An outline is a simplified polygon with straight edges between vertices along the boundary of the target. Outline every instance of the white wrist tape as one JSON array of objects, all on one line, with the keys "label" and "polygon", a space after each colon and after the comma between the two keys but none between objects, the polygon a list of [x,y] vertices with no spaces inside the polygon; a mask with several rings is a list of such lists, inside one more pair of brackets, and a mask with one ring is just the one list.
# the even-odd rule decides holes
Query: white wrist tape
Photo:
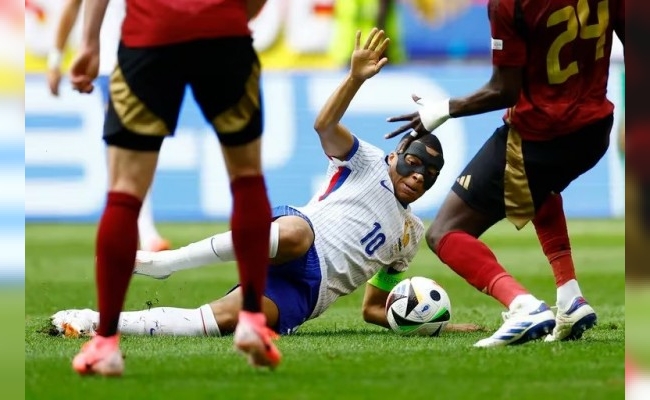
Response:
[{"label": "white wrist tape", "polygon": [[52,49],[49,53],[48,55],[47,64],[48,69],[58,69],[61,67],[63,55],[60,51],[56,49]]},{"label": "white wrist tape", "polygon": [[417,103],[421,106],[418,111],[421,121],[425,129],[430,132],[437,128],[450,118],[449,103],[450,99],[446,99],[442,101],[430,102],[421,98]]}]

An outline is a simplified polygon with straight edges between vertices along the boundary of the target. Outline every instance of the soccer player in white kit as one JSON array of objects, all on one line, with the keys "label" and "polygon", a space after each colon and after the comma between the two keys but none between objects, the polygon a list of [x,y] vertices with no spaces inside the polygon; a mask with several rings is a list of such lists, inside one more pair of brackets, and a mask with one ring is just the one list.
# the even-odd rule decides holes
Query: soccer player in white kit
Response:
[{"label": "soccer player in white kit", "polygon": [[[101,91],[105,108],[110,100],[109,84],[110,76],[117,63],[117,50],[119,46],[121,27],[126,11],[126,5],[124,0],[111,0],[108,5],[100,33],[100,58],[99,75],[96,82]],[[82,7],[83,0],[65,0],[61,14],[55,37],[55,43],[48,56],[47,77],[49,88],[52,95],[58,96],[62,73],[61,68],[64,50]],[[150,192],[144,200],[138,221],[140,248],[144,250],[155,251],[168,250],[171,244],[160,235],[155,225]]]},{"label": "soccer player in white kit", "polygon": [[[313,126],[320,137],[323,150],[330,160],[327,173],[327,182],[307,204],[301,207],[283,206],[275,208],[270,241],[270,266],[263,306],[269,328],[280,334],[291,334],[305,321],[318,317],[339,297],[349,294],[365,284],[363,315],[365,321],[389,328],[385,312],[385,305],[389,291],[404,278],[404,273],[417,251],[424,229],[422,221],[412,213],[409,204],[421,197],[435,182],[444,163],[441,145],[436,136],[428,135],[415,142],[402,154],[391,153],[387,156],[378,148],[355,137],[340,121],[363,82],[378,73],[388,60],[380,58],[389,42],[382,32],[375,29],[363,47],[358,32],[349,73],[324,105]],[[122,313],[119,328],[122,333],[152,335],[223,335],[234,331],[241,302],[241,291],[237,286],[224,297],[195,309],[161,307],[148,310]],[[162,279],[179,270],[235,260],[230,232],[225,232],[176,250],[155,253],[143,251],[137,253],[135,273]],[[91,333],[98,320],[97,313],[91,310],[66,310],[53,315],[52,322],[57,332],[69,336]],[[447,325],[446,330],[475,330],[475,325]]]}]

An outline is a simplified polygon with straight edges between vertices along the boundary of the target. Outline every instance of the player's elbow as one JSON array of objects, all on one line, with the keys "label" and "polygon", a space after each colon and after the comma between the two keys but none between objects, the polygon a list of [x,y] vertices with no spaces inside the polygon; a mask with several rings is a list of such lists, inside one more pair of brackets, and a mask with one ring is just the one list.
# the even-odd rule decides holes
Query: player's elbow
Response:
[{"label": "player's elbow", "polygon": [[372,311],[372,307],[369,306],[364,304],[362,308],[362,314],[364,322],[368,323],[372,323],[374,315]]},{"label": "player's elbow", "polygon": [[517,102],[519,98],[520,90],[516,88],[503,87],[498,90],[498,96],[500,100],[501,105],[505,108],[513,107]]},{"label": "player's elbow", "polygon": [[331,130],[331,124],[323,118],[318,117],[315,121],[313,127],[315,131],[319,134],[321,134],[326,133],[330,128]]},{"label": "player's elbow", "polygon": [[376,325],[383,326],[387,326],[387,320],[385,316],[383,307],[376,305],[364,305],[362,308],[362,314],[364,322]]}]

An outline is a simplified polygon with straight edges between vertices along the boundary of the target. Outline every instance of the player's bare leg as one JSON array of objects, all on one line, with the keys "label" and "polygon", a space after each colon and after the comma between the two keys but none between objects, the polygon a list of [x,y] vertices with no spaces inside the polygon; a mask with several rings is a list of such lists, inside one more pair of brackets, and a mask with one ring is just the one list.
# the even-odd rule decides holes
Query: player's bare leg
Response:
[{"label": "player's bare leg", "polygon": [[267,366],[274,369],[279,363],[282,356],[271,340],[276,337],[270,334],[266,326],[266,317],[262,311],[262,300],[267,278],[270,230],[271,226],[271,211],[262,170],[261,151],[261,137],[245,144],[234,146],[222,146],[224,159],[230,179],[233,204],[231,227],[233,246],[238,268],[242,293],[242,309],[239,313],[237,326],[234,337],[235,348],[248,356],[249,363],[254,366]]},{"label": "player's bare leg", "polygon": [[503,314],[505,322],[499,330],[489,338],[484,339],[476,343],[476,347],[489,347],[523,343],[546,336],[555,326],[554,315],[547,305],[533,296],[500,265],[492,251],[477,238],[498,221],[471,208],[452,190],[445,200],[439,212],[426,234],[427,243],[443,262],[478,290],[493,297],[510,310]]},{"label": "player's bare leg", "polygon": [[[165,279],[175,272],[213,264],[235,261],[235,256],[231,230],[210,237],[177,249],[159,252],[137,251],[134,273],[160,279]],[[309,224],[301,217],[288,215],[278,218],[271,224],[269,246],[269,264],[281,264],[298,258],[304,255],[314,241],[313,232]]]},{"label": "player's bare leg", "polygon": [[107,202],[98,227],[96,250],[96,282],[98,294],[99,314],[99,324],[96,335],[82,347],[81,352],[73,359],[73,368],[81,374],[121,375],[124,367],[119,345],[118,323],[127,289],[131,278],[138,241],[137,221],[142,201],[152,182],[159,154],[153,151],[148,152],[136,151],[108,146],[109,189]]},{"label": "player's bare leg", "polygon": [[577,281],[563,205],[561,194],[551,194],[536,214],[533,220],[537,235],[543,250],[552,268],[557,288],[557,306],[556,325],[552,333],[546,337],[546,341],[565,340],[574,340],[582,337],[583,332],[594,327],[597,321],[596,313],[584,298]]}]

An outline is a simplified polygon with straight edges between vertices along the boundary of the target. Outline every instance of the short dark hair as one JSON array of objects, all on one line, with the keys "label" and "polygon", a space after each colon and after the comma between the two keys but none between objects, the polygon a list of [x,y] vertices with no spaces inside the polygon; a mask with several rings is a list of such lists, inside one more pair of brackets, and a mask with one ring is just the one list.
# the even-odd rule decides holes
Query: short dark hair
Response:
[{"label": "short dark hair", "polygon": [[[417,141],[434,150],[441,155],[443,155],[443,151],[441,143],[437,137],[432,133],[430,134],[426,134],[418,139],[415,141]],[[401,140],[403,140],[410,135],[410,132],[403,136]]]}]

